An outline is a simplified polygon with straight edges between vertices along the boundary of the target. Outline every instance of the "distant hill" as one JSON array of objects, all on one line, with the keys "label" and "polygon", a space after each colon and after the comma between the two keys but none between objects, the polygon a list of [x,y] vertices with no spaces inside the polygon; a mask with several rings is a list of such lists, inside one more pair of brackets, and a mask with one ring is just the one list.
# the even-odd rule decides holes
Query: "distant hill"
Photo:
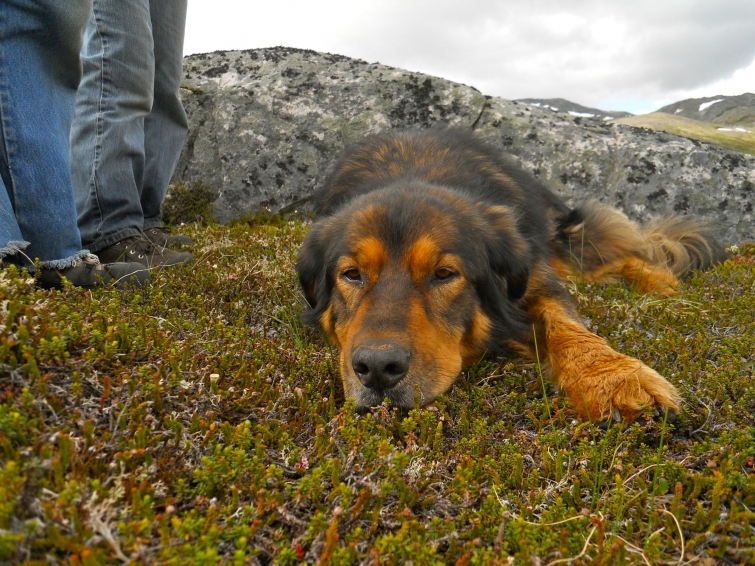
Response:
[{"label": "distant hill", "polygon": [[748,126],[736,126],[725,122],[716,123],[692,119],[683,116],[681,111],[677,114],[660,111],[653,113],[614,120],[615,123],[650,129],[718,145],[741,152],[755,155],[755,128]]},{"label": "distant hill", "polygon": [[724,126],[742,127],[751,131],[755,131],[755,93],[746,93],[738,96],[717,96],[684,100],[666,106],[657,111],[664,113],[705,122],[717,124]]},{"label": "distant hill", "polygon": [[519,99],[516,101],[551,109],[554,111],[566,113],[576,116],[592,118],[592,117],[601,118],[606,120],[611,119],[633,116],[633,114],[622,111],[607,111],[583,106],[579,104],[561,98],[545,99],[528,98],[524,99]]},{"label": "distant hill", "polygon": [[755,94],[746,93],[738,96],[716,96],[679,101],[664,107],[654,113],[636,116],[630,113],[621,111],[607,111],[583,106],[561,98],[544,99],[530,98],[516,101],[558,112],[568,113],[573,116],[615,121],[617,123],[660,131],[718,145],[744,153],[755,154]]}]

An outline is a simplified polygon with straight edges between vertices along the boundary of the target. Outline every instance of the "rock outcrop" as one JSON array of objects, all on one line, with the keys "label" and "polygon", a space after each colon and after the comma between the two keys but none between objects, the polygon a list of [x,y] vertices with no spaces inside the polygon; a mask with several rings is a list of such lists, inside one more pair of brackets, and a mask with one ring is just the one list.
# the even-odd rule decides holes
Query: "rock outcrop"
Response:
[{"label": "rock outcrop", "polygon": [[304,208],[330,163],[346,145],[370,133],[396,128],[427,127],[439,122],[470,128],[502,149],[571,204],[591,197],[619,207],[636,220],[674,212],[687,213],[714,222],[723,241],[733,243],[754,239],[753,206],[755,199],[755,157],[672,135],[562,113],[518,102],[485,96],[473,88],[439,78],[335,55],[281,47],[268,49],[195,55],[186,58],[183,98],[190,122],[189,136],[173,180],[210,188],[214,204],[214,218],[221,223],[258,210],[284,211]]}]

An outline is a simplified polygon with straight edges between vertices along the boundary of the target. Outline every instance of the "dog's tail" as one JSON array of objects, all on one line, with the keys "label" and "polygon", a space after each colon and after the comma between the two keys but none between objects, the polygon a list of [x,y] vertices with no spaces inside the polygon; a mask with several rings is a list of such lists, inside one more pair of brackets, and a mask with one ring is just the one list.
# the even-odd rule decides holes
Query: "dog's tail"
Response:
[{"label": "dog's tail", "polygon": [[726,259],[726,253],[724,248],[715,237],[710,224],[685,217],[677,215],[664,217],[650,222],[640,228],[647,244],[647,253],[650,260],[656,263],[665,263],[676,276],[683,276],[692,270],[703,270]]},{"label": "dog's tail", "polygon": [[726,255],[724,248],[716,239],[709,224],[678,215],[665,217],[642,225],[632,221],[620,211],[595,201],[590,201],[572,211],[560,224],[561,239],[568,247],[571,266],[584,274],[591,280],[607,279],[619,275],[635,283],[644,291],[657,291],[664,287],[677,288],[676,279],[695,269],[704,269],[725,259]]}]

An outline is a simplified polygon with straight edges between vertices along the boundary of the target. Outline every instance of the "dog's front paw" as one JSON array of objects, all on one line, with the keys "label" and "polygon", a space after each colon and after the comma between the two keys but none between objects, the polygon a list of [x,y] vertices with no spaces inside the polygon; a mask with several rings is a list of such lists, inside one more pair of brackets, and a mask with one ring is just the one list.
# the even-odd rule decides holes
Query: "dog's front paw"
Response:
[{"label": "dog's front paw", "polygon": [[562,385],[569,395],[573,406],[583,418],[589,418],[594,421],[612,420],[630,422],[634,420],[647,408],[666,409],[674,413],[678,412],[681,399],[673,385],[655,371],[638,360],[618,353],[607,347],[599,356],[592,356],[588,364],[582,365],[571,379],[562,380]]}]

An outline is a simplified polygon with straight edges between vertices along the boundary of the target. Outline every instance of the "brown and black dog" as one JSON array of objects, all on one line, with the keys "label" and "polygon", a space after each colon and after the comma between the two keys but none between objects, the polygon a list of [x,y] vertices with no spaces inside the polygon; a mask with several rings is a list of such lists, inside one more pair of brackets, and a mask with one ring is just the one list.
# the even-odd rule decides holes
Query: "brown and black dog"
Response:
[{"label": "brown and black dog", "polygon": [[485,353],[507,348],[540,360],[553,382],[567,394],[576,412],[592,419],[633,420],[646,406],[678,410],[680,398],[672,384],[639,360],[617,353],[601,338],[587,330],[561,281],[577,274],[587,282],[624,278],[640,292],[653,292],[664,296],[677,293],[679,275],[692,268],[702,268],[723,258],[723,251],[702,224],[678,216],[640,227],[618,211],[593,201],[573,210],[538,181],[504,159],[496,150],[464,130],[433,129],[420,132],[393,133],[370,137],[348,149],[332,169],[315,202],[318,215],[300,251],[296,267],[308,304],[307,321],[319,324],[340,349],[340,368],[346,398],[354,398],[359,409],[377,405],[387,397],[393,406],[412,408],[416,395],[424,406],[449,389],[464,367],[478,360]]}]

